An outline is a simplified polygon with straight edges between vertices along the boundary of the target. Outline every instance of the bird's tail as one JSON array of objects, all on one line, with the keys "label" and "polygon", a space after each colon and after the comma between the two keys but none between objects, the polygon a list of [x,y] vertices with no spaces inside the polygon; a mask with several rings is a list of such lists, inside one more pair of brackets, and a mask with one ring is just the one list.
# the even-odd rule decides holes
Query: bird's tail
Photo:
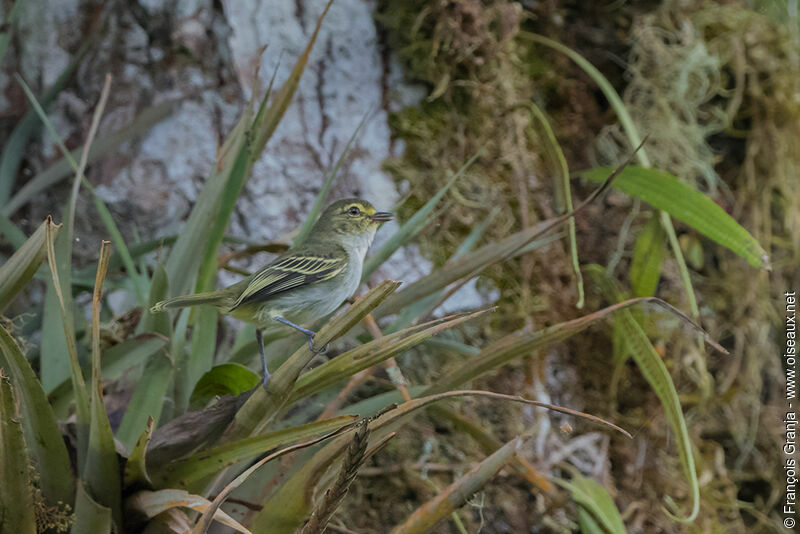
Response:
[{"label": "bird's tail", "polygon": [[229,295],[221,291],[214,291],[210,292],[200,293],[195,294],[175,297],[158,302],[150,308],[151,313],[158,313],[170,309],[188,307],[200,305],[223,306],[227,304],[230,299]]}]

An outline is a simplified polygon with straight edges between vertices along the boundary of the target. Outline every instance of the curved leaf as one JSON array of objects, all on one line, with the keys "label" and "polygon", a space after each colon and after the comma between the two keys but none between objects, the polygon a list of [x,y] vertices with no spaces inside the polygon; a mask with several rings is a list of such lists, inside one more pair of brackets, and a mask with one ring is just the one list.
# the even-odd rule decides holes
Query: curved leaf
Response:
[{"label": "curved leaf", "polygon": [[[645,378],[657,396],[664,410],[668,421],[675,435],[679,458],[689,485],[691,503],[691,509],[687,517],[679,518],[669,511],[665,510],[674,520],[682,522],[693,522],[699,511],[699,487],[690,438],[675,385],[664,362],[631,312],[624,309],[614,320],[623,332],[628,350]],[[618,299],[613,281],[609,280],[603,268],[597,265],[590,265],[585,268],[610,300]]]},{"label": "curved leaf", "polygon": [[[590,515],[587,521],[581,515],[582,525],[586,523],[595,524],[598,520],[603,529],[597,527],[596,531],[611,534],[626,534],[627,530],[616,506],[607,491],[594,480],[575,474],[570,482],[560,479],[555,479],[554,483],[570,491],[573,499],[580,507],[579,512],[584,510]],[[593,527],[585,527],[583,532],[591,531]]]},{"label": "curved leaf", "polygon": [[48,504],[54,505],[58,502],[69,503],[73,502],[74,496],[75,478],[72,472],[69,455],[58,426],[56,417],[33,370],[11,335],[0,324],[0,366],[10,373],[19,386],[20,406],[22,414],[22,423],[29,446],[30,453],[39,468],[39,486]]},{"label": "curved leaf", "polygon": [[0,481],[0,525],[4,532],[11,532],[23,534],[36,534],[36,528],[28,469],[30,464],[20,423],[17,417],[12,389],[10,381],[0,367]]},{"label": "curved leaf", "polygon": [[193,483],[217,472],[221,466],[232,465],[266,452],[273,448],[315,435],[332,431],[355,421],[358,416],[346,415],[321,421],[317,421],[267,434],[247,438],[208,449],[184,459],[173,462],[158,469],[152,477],[158,487],[182,486],[187,487]]},{"label": "curved leaf", "polygon": [[[753,236],[711,199],[667,172],[655,169],[635,166],[629,166],[623,170],[612,185],[629,195],[640,199],[682,221],[715,242],[731,250],[746,260],[751,266],[769,269],[769,259],[767,254]],[[597,168],[580,172],[581,175],[595,182],[602,181],[609,172],[609,168]]]},{"label": "curved leaf", "polygon": [[[142,491],[133,495],[126,500],[126,508],[131,511],[138,512],[149,519],[171,508],[182,507],[205,513],[211,506],[211,502],[201,496],[191,494],[183,490],[166,489],[158,491]],[[249,530],[221,510],[216,509],[213,515],[214,520],[245,534],[250,534]]]},{"label": "curved leaf", "polygon": [[56,234],[61,225],[54,225],[52,218],[48,217],[37,229],[0,268],[0,314],[8,307],[26,284],[31,280],[45,258],[47,252],[45,242],[47,227],[49,227],[52,234]]}]

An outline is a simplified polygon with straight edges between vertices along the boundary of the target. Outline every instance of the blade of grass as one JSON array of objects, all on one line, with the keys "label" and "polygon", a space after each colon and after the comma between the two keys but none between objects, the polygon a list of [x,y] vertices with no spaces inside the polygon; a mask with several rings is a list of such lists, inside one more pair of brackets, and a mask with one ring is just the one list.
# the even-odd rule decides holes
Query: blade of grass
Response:
[{"label": "blade of grass", "polygon": [[292,404],[350,376],[385,360],[390,357],[418,344],[422,341],[443,331],[484,314],[490,310],[482,310],[473,313],[452,315],[396,332],[357,347],[326,362],[303,374],[296,382],[288,403]]},{"label": "blade of grass", "polygon": [[113,435],[103,401],[100,356],[100,310],[104,280],[106,275],[110,253],[107,240],[101,243],[100,257],[92,301],[92,386],[90,390],[90,422],[88,448],[81,478],[85,483],[87,491],[97,503],[111,510],[112,518],[118,529],[122,530],[121,487],[120,470],[114,443]]},{"label": "blade of grass", "polygon": [[627,531],[619,512],[607,491],[595,481],[582,476],[578,472],[574,472],[572,480],[554,479],[554,483],[569,491],[574,501],[603,527],[600,532],[611,534],[626,534]]},{"label": "blade of grass", "polygon": [[373,252],[365,262],[362,273],[362,280],[367,280],[372,273],[394,254],[394,252],[412,240],[427,224],[431,215],[439,202],[447,192],[481,154],[483,150],[479,150],[476,154],[471,157],[448,181],[445,185],[441,188],[377,250]]},{"label": "blade of grass", "polygon": [[632,306],[646,303],[658,305],[674,314],[696,330],[706,335],[706,341],[717,349],[725,353],[728,352],[707,336],[700,327],[691,321],[688,317],[665,302],[654,297],[646,297],[627,300],[602,309],[596,312],[540,330],[532,332],[524,330],[514,332],[488,345],[477,355],[467,360],[455,370],[440,378],[437,382],[426,389],[424,394],[428,395],[440,393],[464,384],[515,359],[529,354],[534,350],[548,346],[568,338],[596,323],[613,313]]},{"label": "blade of grass", "polygon": [[0,266],[0,314],[13,302],[17,295],[33,277],[46,256],[45,240],[47,227],[51,227],[51,232],[56,234],[60,226],[53,223],[52,218],[48,217],[12,256]]},{"label": "blade of grass", "polygon": [[327,174],[317,195],[313,206],[293,241],[295,243],[300,243],[305,239],[324,208],[328,195],[340,168],[350,151],[350,147],[357,137],[362,128],[366,124],[371,112],[366,112],[357,127],[349,139],[333,167]]},{"label": "blade of grass", "polygon": [[[689,514],[679,518],[674,510],[663,509],[673,520],[683,523],[693,522],[699,511],[699,486],[690,439],[679,398],[674,384],[665,364],[632,314],[628,310],[624,310],[614,319],[624,332],[627,346],[631,355],[645,378],[659,399],[676,439],[680,461],[690,489],[691,508]],[[609,278],[604,269],[597,265],[588,265],[586,270],[608,299],[617,300],[617,293],[613,280]]]},{"label": "blade of grass", "polygon": [[0,367],[0,437],[0,495],[0,521],[4,531],[25,534],[36,534],[36,527],[32,496],[32,485],[29,479],[29,469],[30,465],[20,422],[18,421],[11,382]]},{"label": "blade of grass", "polygon": [[194,483],[218,471],[220,465],[232,465],[264,453],[271,449],[320,434],[329,432],[356,421],[358,416],[345,415],[325,420],[313,422],[262,435],[254,436],[208,449],[183,459],[162,466],[153,473],[152,478],[157,487],[190,487]]},{"label": "blade of grass", "polygon": [[[573,211],[573,205],[571,193],[568,164],[550,124],[543,112],[536,104],[531,103],[529,107],[531,112],[541,125],[549,144],[554,158],[558,163],[561,179],[561,187],[567,212]],[[584,305],[584,287],[582,275],[579,264],[575,220],[573,216],[568,219],[568,230],[571,260],[578,290],[578,300],[575,308],[582,309]]]},{"label": "blade of grass", "polygon": [[[5,143],[0,158],[0,206],[4,206],[7,202],[14,187],[22,160],[25,154],[25,149],[29,141],[36,133],[40,125],[35,112],[29,109],[17,124]],[[83,42],[68,64],[50,88],[44,94],[40,99],[45,108],[55,99],[75,72],[87,54],[95,49],[96,41],[100,34],[99,30],[102,26],[102,14],[97,17],[87,37]],[[15,3],[23,3],[19,0]]]},{"label": "blade of grass", "polygon": [[75,511],[75,519],[72,526],[71,534],[111,534],[112,530],[112,515],[110,509],[97,503],[87,492],[79,479],[77,486],[77,491]]},{"label": "blade of grass", "polygon": [[[88,160],[89,164],[115,151],[124,143],[147,132],[154,126],[169,116],[185,99],[176,99],[157,104],[143,110],[127,125],[96,140],[89,151]],[[75,170],[76,162],[83,150],[82,146],[70,151],[70,159],[65,156],[44,170],[37,174],[23,185],[0,211],[4,215],[9,216],[13,214],[42,191],[58,183],[69,176]]]},{"label": "blade of grass", "polygon": [[[107,73],[106,80],[101,99],[95,112],[87,141],[82,148],[80,163],[76,162],[51,123],[41,105],[37,102],[33,93],[21,77],[16,77],[28,97],[34,109],[61,151],[64,157],[75,172],[71,197],[72,208],[69,209],[66,216],[68,232],[71,236],[74,225],[74,207],[81,183],[90,191],[96,210],[109,233],[112,241],[119,251],[124,264],[133,283],[135,293],[140,303],[145,303],[145,299],[147,283],[145,279],[137,270],[122,236],[107,207],[100,197],[96,194],[93,187],[83,174],[88,162],[89,155],[110,88],[111,78]],[[71,243],[68,250],[71,257]]]},{"label": "blade of grass", "polygon": [[[72,316],[71,301],[68,308],[61,287],[57,256],[54,244],[54,237],[49,227],[46,227],[46,241],[48,262],[52,277],[52,288],[58,302],[65,342],[69,359],[71,380],[75,397],[76,420],[78,443],[78,462],[79,470],[83,469],[88,441],[90,414],[88,393],[79,363],[73,328],[74,320]],[[64,241],[72,241],[72,229],[70,225],[66,226],[69,231],[61,234],[66,236]],[[45,355],[42,354],[43,366],[45,365]],[[65,271],[69,273],[68,266]],[[45,367],[41,370],[44,374]]]},{"label": "blade of grass", "polygon": [[69,455],[58,425],[56,417],[33,370],[11,335],[4,327],[0,324],[0,367],[9,372],[18,385],[19,396],[23,427],[31,455],[39,469],[39,487],[47,504],[53,506],[60,502],[65,503],[73,503],[75,478],[72,472]]},{"label": "blade of grass", "polygon": [[154,421],[152,417],[147,419],[146,427],[138,439],[124,467],[124,486],[127,492],[132,488],[138,489],[143,488],[152,488],[153,485],[146,466],[146,458],[147,448],[152,437]]},{"label": "blade of grass", "polygon": [[660,276],[660,266],[663,258],[664,244],[666,236],[661,225],[659,217],[653,214],[641,233],[636,242],[630,269],[630,277],[634,295],[638,297],[647,296],[652,296],[655,292]]}]

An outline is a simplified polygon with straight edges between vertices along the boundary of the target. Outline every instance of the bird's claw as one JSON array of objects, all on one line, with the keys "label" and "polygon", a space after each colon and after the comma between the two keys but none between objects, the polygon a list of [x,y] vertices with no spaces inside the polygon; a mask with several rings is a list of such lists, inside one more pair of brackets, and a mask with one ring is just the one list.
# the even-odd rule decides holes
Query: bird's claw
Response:
[{"label": "bird's claw", "polygon": [[329,344],[327,344],[321,349],[315,349],[313,341],[314,336],[310,334],[307,338],[308,344],[310,351],[316,354],[324,355],[328,352]]}]

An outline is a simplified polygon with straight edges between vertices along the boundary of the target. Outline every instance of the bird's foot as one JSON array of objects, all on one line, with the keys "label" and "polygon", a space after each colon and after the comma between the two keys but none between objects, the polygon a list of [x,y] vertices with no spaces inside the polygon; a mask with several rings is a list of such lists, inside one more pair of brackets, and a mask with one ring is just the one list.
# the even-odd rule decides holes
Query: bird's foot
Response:
[{"label": "bird's foot", "polygon": [[327,353],[329,348],[329,344],[327,344],[321,349],[315,348],[313,341],[315,334],[311,333],[307,335],[307,340],[310,351],[316,354],[322,355]]}]

